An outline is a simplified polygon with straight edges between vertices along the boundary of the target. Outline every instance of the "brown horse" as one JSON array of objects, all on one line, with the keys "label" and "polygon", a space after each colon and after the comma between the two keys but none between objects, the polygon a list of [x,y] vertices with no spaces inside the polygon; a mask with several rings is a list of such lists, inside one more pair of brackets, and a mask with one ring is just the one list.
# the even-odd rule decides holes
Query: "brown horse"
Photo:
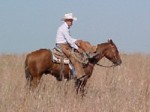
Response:
[{"label": "brown horse", "polygon": [[[41,49],[30,53],[26,56],[25,65],[25,70],[26,78],[30,86],[30,87],[34,88],[38,85],[43,74],[50,74],[54,76],[58,80],[60,80],[60,72],[61,68],[60,64],[56,63],[55,63],[51,60],[52,58],[52,54],[51,50],[45,49]],[[104,57],[105,57],[115,64],[116,65],[120,65],[122,61],[121,60],[118,50],[116,46],[113,42],[112,40],[108,40],[108,42],[100,44],[97,45],[96,52],[100,53],[94,57],[90,59],[86,65],[84,65],[84,71],[86,75],[83,76],[76,81],[76,83],[77,91],[82,88],[83,91],[83,89],[86,84],[87,80],[92,74],[94,66],[98,61]],[[66,63],[64,66],[63,74],[64,72],[64,78],[69,80],[70,79],[69,70],[70,72],[69,67]]]}]

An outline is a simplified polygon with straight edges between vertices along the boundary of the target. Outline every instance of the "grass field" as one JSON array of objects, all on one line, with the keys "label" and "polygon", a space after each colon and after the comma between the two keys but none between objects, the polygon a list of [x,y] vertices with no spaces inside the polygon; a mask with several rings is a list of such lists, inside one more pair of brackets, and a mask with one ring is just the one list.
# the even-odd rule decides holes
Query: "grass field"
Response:
[{"label": "grass field", "polygon": [[[33,92],[27,92],[26,81],[24,71],[24,65],[25,55],[11,55],[1,54],[0,57],[0,112],[150,112],[150,55],[135,53],[137,54],[121,54],[122,61],[122,65],[114,68],[106,68],[95,66],[94,71],[92,76],[89,80],[87,84],[87,92],[86,97],[82,98],[78,95],[75,94],[74,85],[73,81],[67,82],[63,81],[58,83],[51,75],[43,75],[41,82],[38,88]],[[103,58],[100,63],[106,65],[112,65],[109,61]]]}]

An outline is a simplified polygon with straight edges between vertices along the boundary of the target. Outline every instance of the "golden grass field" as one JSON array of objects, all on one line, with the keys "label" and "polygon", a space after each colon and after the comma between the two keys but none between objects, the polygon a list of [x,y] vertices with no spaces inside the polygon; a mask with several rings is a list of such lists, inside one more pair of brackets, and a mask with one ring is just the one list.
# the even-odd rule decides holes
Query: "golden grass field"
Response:
[{"label": "golden grass field", "polygon": [[[122,61],[122,65],[114,68],[106,68],[100,67],[96,65],[92,76],[89,80],[87,84],[87,92],[86,97],[82,98],[78,95],[75,94],[74,85],[73,81],[67,82],[63,81],[58,83],[51,75],[43,75],[41,82],[38,88],[33,92],[27,92],[26,81],[24,71],[24,66],[25,54],[21,55],[17,55],[13,54],[12,55],[2,54],[0,56],[0,112],[150,112],[150,55],[144,54],[132,53],[134,54],[121,54]],[[100,63],[106,65],[112,65],[107,59],[102,59]]]}]

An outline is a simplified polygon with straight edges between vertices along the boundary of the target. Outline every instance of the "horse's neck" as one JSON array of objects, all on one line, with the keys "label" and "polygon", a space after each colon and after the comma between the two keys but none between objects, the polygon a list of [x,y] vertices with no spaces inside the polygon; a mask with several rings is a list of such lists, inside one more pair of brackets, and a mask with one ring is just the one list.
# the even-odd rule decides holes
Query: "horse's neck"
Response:
[{"label": "horse's neck", "polygon": [[[98,45],[97,52],[99,52],[99,55],[98,54],[96,58],[88,64],[88,66],[86,67],[86,70],[85,70],[88,73],[92,74],[94,68],[94,65],[100,60],[104,57],[104,52],[105,52],[106,48],[108,45],[107,43],[103,43]],[[88,71],[88,72],[87,71]]]},{"label": "horse's neck", "polygon": [[109,44],[107,43],[101,43],[103,44],[99,44],[98,47],[97,52],[99,52],[99,57],[97,61],[101,60],[104,56],[105,58],[105,52],[107,49]]}]

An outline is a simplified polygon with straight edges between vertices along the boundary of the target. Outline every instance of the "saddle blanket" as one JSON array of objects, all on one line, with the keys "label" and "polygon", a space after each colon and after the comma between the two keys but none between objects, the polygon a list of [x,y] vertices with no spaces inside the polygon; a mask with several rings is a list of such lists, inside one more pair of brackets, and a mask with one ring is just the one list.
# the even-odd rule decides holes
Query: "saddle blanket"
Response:
[{"label": "saddle blanket", "polygon": [[[56,57],[57,56],[53,55],[53,60],[52,58],[53,62],[60,63],[61,63],[61,59]],[[64,64],[70,64],[70,63],[69,59],[65,59],[67,58],[63,59]]]}]

